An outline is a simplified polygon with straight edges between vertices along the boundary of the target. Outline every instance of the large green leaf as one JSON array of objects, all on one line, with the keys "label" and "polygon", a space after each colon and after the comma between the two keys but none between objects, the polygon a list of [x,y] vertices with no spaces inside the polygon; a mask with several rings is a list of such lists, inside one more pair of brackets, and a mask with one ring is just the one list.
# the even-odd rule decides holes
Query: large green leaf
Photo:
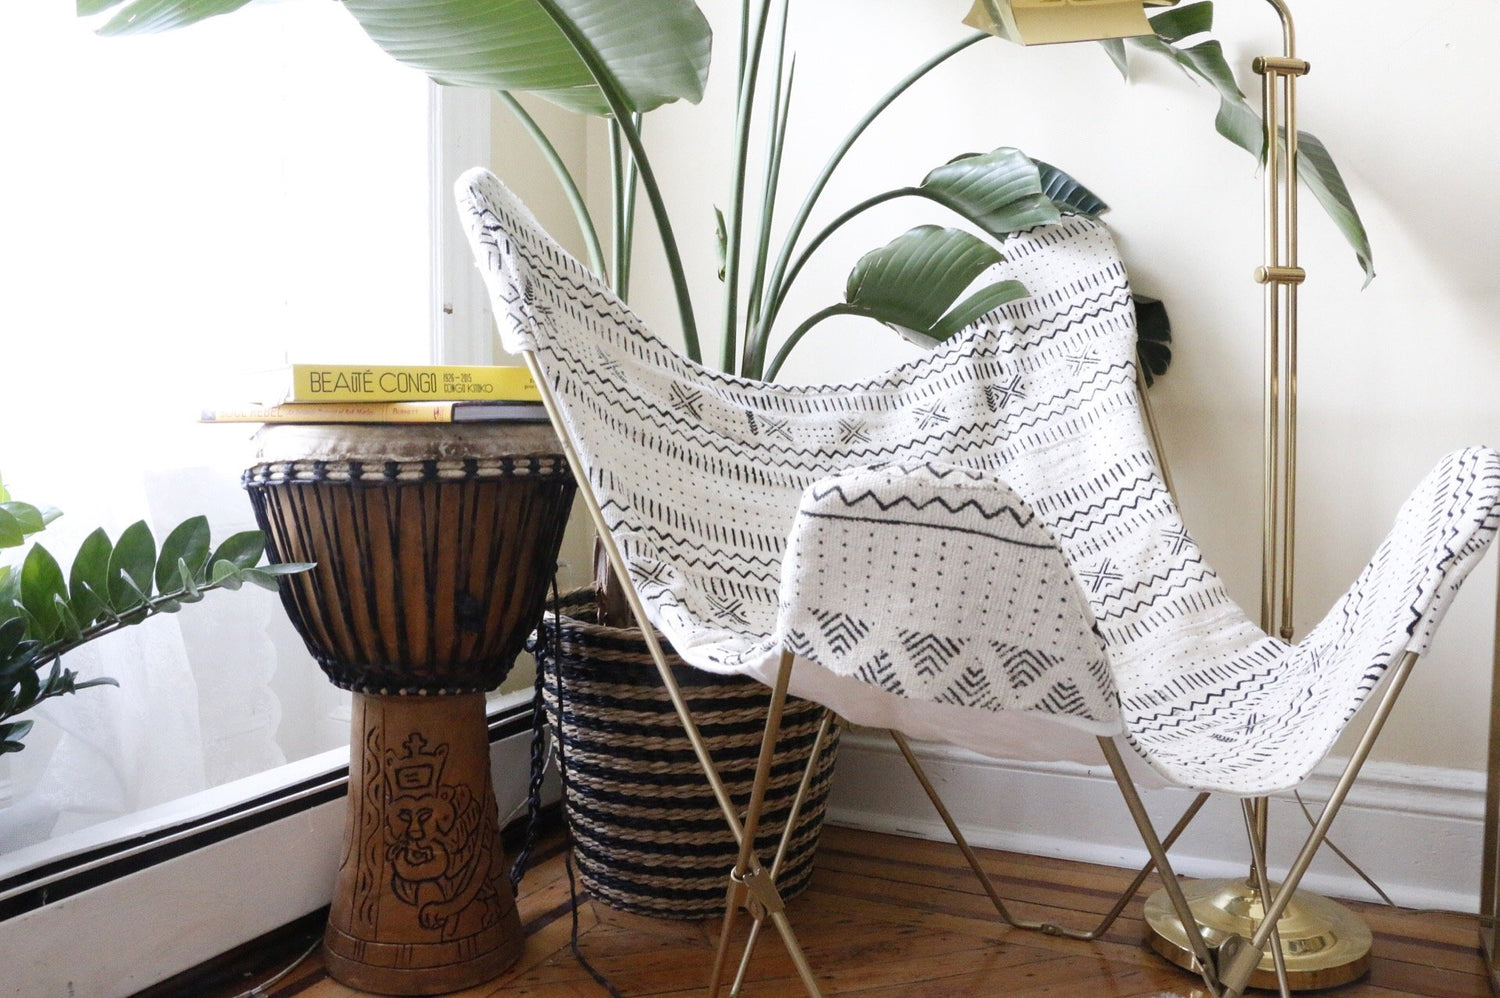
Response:
[{"label": "large green leaf", "polygon": [[183,27],[213,16],[232,12],[246,5],[250,0],[129,0],[122,4],[117,0],[77,0],[77,11],[80,16],[89,16],[118,6],[116,13],[97,31],[103,35],[121,35],[160,32]]},{"label": "large green leaf", "polygon": [[[1129,39],[1131,46],[1171,60],[1190,75],[1212,84],[1220,98],[1215,120],[1216,131],[1222,136],[1264,162],[1266,145],[1265,128],[1260,114],[1249,104],[1237,83],[1219,42],[1211,39],[1184,46],[1182,42],[1210,31],[1213,23],[1213,0],[1205,0],[1156,14],[1150,18],[1155,35]],[[1354,251],[1368,283],[1375,275],[1369,238],[1349,192],[1327,148],[1315,137],[1299,130],[1298,178],[1319,202]],[[1111,58],[1126,73],[1123,45],[1109,48]]]},{"label": "large green leaf", "polygon": [[1371,246],[1365,229],[1349,192],[1337,167],[1323,143],[1310,133],[1298,130],[1297,136],[1299,151],[1297,172],[1302,184],[1313,193],[1355,252],[1358,261],[1366,276],[1366,286],[1375,276]]},{"label": "large green leaf", "polygon": [[712,32],[701,10],[690,0],[408,0],[344,0],[344,6],[377,44],[393,57],[442,83],[535,93],[566,108],[592,114],[609,114],[608,106],[583,61],[549,14],[548,6],[571,23],[597,53],[619,84],[629,110],[640,113],[681,98],[696,103],[702,96],[708,72]]},{"label": "large green leaf", "polygon": [[[549,6],[574,25],[597,51],[620,86],[630,110],[643,112],[678,99],[700,101],[708,76],[712,29],[693,0],[439,0],[347,0],[342,4],[379,46],[394,58],[442,83],[500,90],[532,92],[571,110],[608,115],[609,109],[586,66],[547,10]],[[239,9],[249,0],[76,0],[80,16],[115,8],[115,13],[99,32],[114,35],[167,31]]]},{"label": "large green leaf", "polygon": [[1021,151],[1013,148],[1000,148],[988,153],[960,157],[930,172],[921,184],[920,193],[956,211],[993,236],[1001,239],[1007,234],[1058,221],[1058,209],[1045,194],[1037,165]]},{"label": "large green leaf", "polygon": [[954,308],[954,303],[987,268],[1003,260],[1000,252],[988,243],[966,231],[929,225],[915,228],[859,259],[847,280],[845,312],[869,316],[915,334],[917,339],[935,343],[1007,300],[1023,296],[1026,291],[1013,281],[983,289]]},{"label": "large green leaf", "polygon": [[1110,210],[1108,204],[1066,172],[1042,160],[1034,160],[1043,189],[1043,193],[1061,209],[1070,210],[1093,218]]},{"label": "large green leaf", "polygon": [[1166,42],[1175,43],[1193,35],[1207,32],[1212,29],[1213,17],[1213,3],[1206,1],[1177,6],[1160,12],[1150,17],[1150,23],[1157,37]]},{"label": "large green leaf", "polygon": [[0,503],[0,510],[14,518],[22,532],[28,534],[42,531],[49,520],[44,511],[30,504],[16,501],[5,501]]},{"label": "large green leaf", "polygon": [[948,310],[925,334],[936,343],[945,340],[976,321],[989,312],[1007,303],[1028,296],[1028,290],[1019,281],[1007,280],[986,285]]}]

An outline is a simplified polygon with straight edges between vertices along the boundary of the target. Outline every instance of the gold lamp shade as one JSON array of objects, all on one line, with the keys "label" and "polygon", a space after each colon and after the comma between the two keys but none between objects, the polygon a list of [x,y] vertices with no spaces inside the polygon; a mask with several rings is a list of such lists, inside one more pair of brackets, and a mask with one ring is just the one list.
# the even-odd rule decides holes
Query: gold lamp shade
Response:
[{"label": "gold lamp shade", "polygon": [[1144,11],[1145,6],[1173,6],[1178,0],[976,0],[964,23],[983,31],[1026,45],[1057,43],[1148,35],[1153,33]]}]

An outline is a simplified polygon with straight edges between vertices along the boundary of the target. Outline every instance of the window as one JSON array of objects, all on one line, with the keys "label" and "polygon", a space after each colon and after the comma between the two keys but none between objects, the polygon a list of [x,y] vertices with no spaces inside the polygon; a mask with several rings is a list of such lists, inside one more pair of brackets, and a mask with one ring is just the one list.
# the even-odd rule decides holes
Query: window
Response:
[{"label": "window", "polygon": [[[199,408],[232,401],[234,374],[294,361],[420,362],[433,358],[484,360],[471,345],[441,346],[452,319],[434,336],[434,289],[462,268],[433,266],[432,220],[451,201],[446,180],[430,181],[439,109],[487,121],[488,103],[437,90],[375,48],[337,4],[258,4],[174,33],[102,39],[57,0],[11,0],[0,45],[0,132],[7,152],[0,159],[0,371],[0,471],[17,497],[65,510],[42,540],[66,566],[86,532],[103,524],[113,535],[143,516],[158,533],[193,513],[208,513],[217,538],[254,525],[237,477],[252,455],[248,427],[196,425]],[[121,684],[51,701],[39,712],[25,752],[0,758],[0,859],[67,849],[80,831],[346,744],[348,699],[321,676],[269,592],[213,593],[205,604],[91,644],[67,661],[86,675],[113,675]],[[488,135],[483,123],[461,130],[469,139]],[[471,149],[454,158],[462,166],[483,158]]]}]

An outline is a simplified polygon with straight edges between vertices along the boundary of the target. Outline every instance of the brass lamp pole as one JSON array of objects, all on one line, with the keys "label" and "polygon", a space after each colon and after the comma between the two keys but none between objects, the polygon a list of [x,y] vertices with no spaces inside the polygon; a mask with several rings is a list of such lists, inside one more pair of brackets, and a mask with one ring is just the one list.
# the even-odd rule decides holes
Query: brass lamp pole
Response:
[{"label": "brass lamp pole", "polygon": [[[1284,0],[1267,0],[1278,16],[1282,31],[1282,53],[1254,59],[1253,70],[1260,76],[1265,149],[1264,194],[1264,262],[1253,275],[1264,288],[1264,328],[1265,332],[1261,624],[1266,633],[1290,641],[1293,635],[1293,579],[1295,548],[1298,290],[1306,275],[1298,262],[1298,219],[1296,83],[1310,68],[1297,54],[1292,16]],[[1293,991],[1329,987],[1357,979],[1368,969],[1370,930],[1355,913],[1331,901],[1299,891],[1279,919],[1266,955],[1249,982],[1251,986],[1276,988],[1280,976]],[[1178,0],[976,0],[966,23],[1025,45],[1116,38],[1153,34],[1144,6],[1173,6]],[[1248,879],[1197,884],[1183,889],[1211,949],[1231,935],[1252,936],[1264,912],[1256,873]],[[1163,891],[1156,893],[1144,906],[1152,948],[1176,964],[1191,969],[1196,961],[1184,929]],[[1249,809],[1257,856],[1265,856],[1267,801],[1259,798]]]}]

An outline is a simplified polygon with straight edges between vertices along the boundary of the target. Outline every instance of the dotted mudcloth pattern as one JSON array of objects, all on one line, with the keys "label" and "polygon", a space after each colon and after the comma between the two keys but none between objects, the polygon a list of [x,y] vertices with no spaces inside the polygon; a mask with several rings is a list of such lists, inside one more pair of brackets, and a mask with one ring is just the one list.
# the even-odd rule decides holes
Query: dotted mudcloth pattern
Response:
[{"label": "dotted mudcloth pattern", "polygon": [[839,674],[851,674],[897,695],[989,711],[1030,710],[1109,723],[1117,716],[1117,703],[1102,644],[1086,602],[1060,550],[1028,504],[1007,485],[980,472],[936,463],[905,462],[857,469],[817,482],[802,495],[782,573],[781,622],[789,648]]}]

